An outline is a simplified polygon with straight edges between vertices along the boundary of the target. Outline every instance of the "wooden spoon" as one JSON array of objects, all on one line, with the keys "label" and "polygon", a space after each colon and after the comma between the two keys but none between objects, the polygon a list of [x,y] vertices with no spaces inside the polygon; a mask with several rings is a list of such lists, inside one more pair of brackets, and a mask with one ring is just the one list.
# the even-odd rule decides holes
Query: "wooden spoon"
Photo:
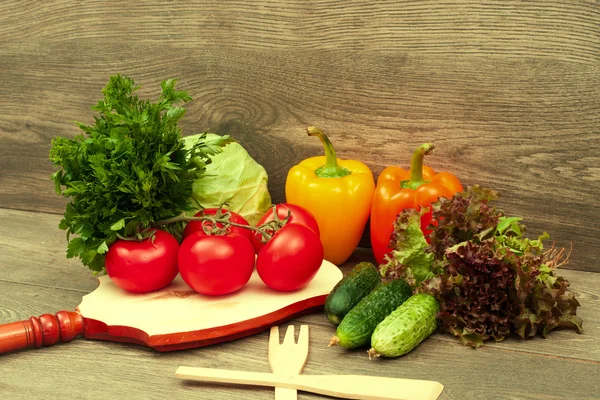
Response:
[{"label": "wooden spoon", "polygon": [[180,366],[176,372],[176,378],[196,381],[290,388],[339,398],[373,400],[436,400],[443,390],[443,385],[438,382],[432,381],[359,375],[297,375],[283,376],[270,373],[263,373],[205,368],[199,368]]}]

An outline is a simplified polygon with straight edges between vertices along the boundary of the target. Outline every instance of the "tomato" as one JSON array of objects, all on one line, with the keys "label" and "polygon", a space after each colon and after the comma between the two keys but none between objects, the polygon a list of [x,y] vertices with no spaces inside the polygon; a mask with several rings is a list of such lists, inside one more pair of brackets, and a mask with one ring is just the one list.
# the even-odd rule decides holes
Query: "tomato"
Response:
[{"label": "tomato", "polygon": [[178,263],[181,276],[188,285],[197,292],[206,295],[214,296],[232,293],[243,288],[249,280],[254,270],[255,255],[253,246],[247,238],[239,234],[235,233],[224,235],[206,235],[201,232],[193,232],[181,244],[178,256]]},{"label": "tomato", "polygon": [[323,261],[323,247],[319,237],[314,231],[304,225],[293,223],[288,223],[279,230],[264,246],[258,255],[256,261],[257,272],[262,281],[269,287],[275,290],[287,292],[298,290],[306,286],[314,277],[318,271]]},{"label": "tomato", "polygon": [[[289,211],[290,217],[287,223],[296,223],[304,225],[308,227],[316,233],[319,238],[320,232],[318,224],[312,213],[303,207],[289,203],[281,203],[273,207],[269,208],[261,218],[256,226],[259,226],[274,220],[274,209],[275,207],[279,219],[282,220],[287,217]],[[252,237],[252,243],[254,246],[257,253],[261,250],[264,245],[261,234],[257,232],[253,232]],[[272,235],[274,231],[268,232]]]},{"label": "tomato", "polygon": [[105,257],[105,265],[108,276],[116,285],[129,292],[142,293],[158,290],[168,285],[176,276],[178,272],[177,258],[179,243],[171,234],[161,230],[156,230],[153,236],[142,241],[118,240],[111,245]]},{"label": "tomato", "polygon": [[[214,229],[212,221],[189,221],[183,232],[183,239],[187,238],[192,232],[200,232],[206,235],[202,226],[205,226]],[[238,213],[228,210],[222,210],[223,213],[226,212],[230,214],[230,221],[234,223],[249,226],[249,224],[245,218]],[[252,240],[252,230],[250,229],[234,226],[230,226],[227,233],[238,233],[248,238],[248,240]],[[193,217],[212,216],[216,216],[218,212],[219,208],[207,208],[196,213]],[[216,228],[223,228],[224,224],[220,223],[216,223]]]}]

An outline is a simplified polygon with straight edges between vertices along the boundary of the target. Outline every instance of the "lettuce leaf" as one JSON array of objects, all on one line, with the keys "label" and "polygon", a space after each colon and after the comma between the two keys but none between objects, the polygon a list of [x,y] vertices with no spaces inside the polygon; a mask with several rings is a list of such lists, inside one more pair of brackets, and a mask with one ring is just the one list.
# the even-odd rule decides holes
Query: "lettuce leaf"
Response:
[{"label": "lettuce leaf", "polygon": [[490,202],[499,198],[498,193],[490,189],[473,186],[447,200],[443,198],[431,204],[433,223],[428,226],[430,233],[425,237],[420,229],[421,214],[428,211],[404,210],[398,214],[390,244],[394,249],[380,267],[380,271],[386,278],[402,278],[411,284],[416,292],[423,292],[435,296],[440,305],[439,317],[441,329],[457,337],[462,344],[478,348],[488,339],[501,340],[514,333],[523,339],[539,335],[544,337],[553,329],[563,327],[582,332],[582,321],[576,314],[579,304],[567,281],[555,271],[569,260],[564,248],[544,250],[543,242],[550,237],[546,232],[534,239],[526,237],[526,228],[520,217],[506,216]]},{"label": "lettuce leaf", "polygon": [[428,244],[421,229],[421,212],[414,209],[406,209],[401,212],[395,222],[393,238],[391,243],[394,249],[390,254],[386,255],[384,262],[380,267],[380,273],[385,277],[389,279],[402,278],[414,288],[424,281],[430,278],[434,275],[431,269],[435,255],[426,251]]}]

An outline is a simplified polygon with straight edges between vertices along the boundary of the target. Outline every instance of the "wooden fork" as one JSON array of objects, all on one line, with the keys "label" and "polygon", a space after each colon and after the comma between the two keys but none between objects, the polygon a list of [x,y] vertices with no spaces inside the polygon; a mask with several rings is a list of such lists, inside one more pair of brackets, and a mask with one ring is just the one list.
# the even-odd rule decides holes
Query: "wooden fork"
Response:
[{"label": "wooden fork", "polygon": [[273,373],[265,373],[180,366],[175,373],[176,377],[180,379],[207,382],[265,386],[274,387],[277,400],[291,400],[297,398],[297,390],[301,390],[328,396],[351,399],[368,400],[437,400],[443,389],[443,385],[439,382],[431,381],[359,375],[300,375],[308,357],[308,326],[301,326],[298,343],[294,343],[294,327],[289,325],[282,345],[279,341],[279,331],[277,326],[271,328],[269,343],[269,362]]},{"label": "wooden fork", "polygon": [[[304,367],[308,356],[308,345],[309,337],[307,325],[301,325],[297,343],[295,343],[294,334],[294,326],[289,324],[282,344],[280,344],[278,326],[271,327],[269,342],[268,360],[272,372],[277,375],[288,376],[299,375]],[[275,387],[275,400],[297,400],[297,390],[292,388]]]}]

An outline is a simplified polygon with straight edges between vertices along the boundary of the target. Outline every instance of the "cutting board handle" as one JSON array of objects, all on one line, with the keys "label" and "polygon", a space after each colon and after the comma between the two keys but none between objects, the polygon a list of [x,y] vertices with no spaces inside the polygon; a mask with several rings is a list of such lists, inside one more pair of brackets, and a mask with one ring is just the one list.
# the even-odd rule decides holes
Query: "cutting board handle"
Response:
[{"label": "cutting board handle", "polygon": [[68,342],[78,336],[83,334],[84,328],[83,318],[79,312],[62,310],[58,312],[54,315],[50,314],[44,314],[38,317],[32,317],[26,320],[0,325],[0,354],[23,349],[54,345],[59,341]]}]

